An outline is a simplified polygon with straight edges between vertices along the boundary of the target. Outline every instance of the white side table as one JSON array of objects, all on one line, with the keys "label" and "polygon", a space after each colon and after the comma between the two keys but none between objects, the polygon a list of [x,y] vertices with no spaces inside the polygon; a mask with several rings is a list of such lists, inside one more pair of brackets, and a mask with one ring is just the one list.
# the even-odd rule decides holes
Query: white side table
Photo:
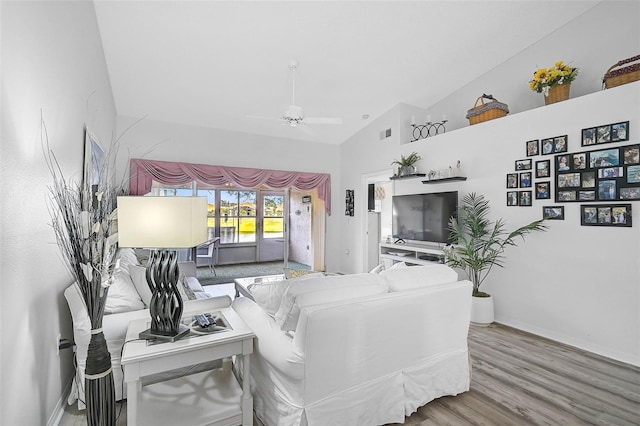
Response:
[{"label": "white side table", "polygon": [[[192,334],[173,343],[153,343],[138,339],[139,332],[149,327],[150,320],[136,320],[129,324],[121,361],[124,371],[124,380],[127,386],[127,422],[128,426],[143,425],[240,425],[253,425],[253,401],[249,388],[250,355],[253,351],[253,333],[232,308],[224,308],[212,313],[222,315],[232,330],[206,334]],[[233,355],[242,356],[243,378],[242,388],[238,383],[228,362],[223,364],[223,368],[174,378],[170,371],[218,359],[222,359]],[[154,375],[149,385],[143,385],[143,378]]]}]

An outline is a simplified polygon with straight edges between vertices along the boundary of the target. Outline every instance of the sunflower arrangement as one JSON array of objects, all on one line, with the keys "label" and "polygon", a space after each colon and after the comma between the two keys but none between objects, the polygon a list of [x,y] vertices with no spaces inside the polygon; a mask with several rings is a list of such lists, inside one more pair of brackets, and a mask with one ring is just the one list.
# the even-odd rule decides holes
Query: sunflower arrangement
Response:
[{"label": "sunflower arrangement", "polygon": [[545,96],[548,96],[549,89],[555,86],[569,83],[576,79],[579,69],[569,66],[561,61],[557,61],[552,68],[541,68],[534,72],[534,78],[529,83],[530,89],[539,93],[544,93]]}]

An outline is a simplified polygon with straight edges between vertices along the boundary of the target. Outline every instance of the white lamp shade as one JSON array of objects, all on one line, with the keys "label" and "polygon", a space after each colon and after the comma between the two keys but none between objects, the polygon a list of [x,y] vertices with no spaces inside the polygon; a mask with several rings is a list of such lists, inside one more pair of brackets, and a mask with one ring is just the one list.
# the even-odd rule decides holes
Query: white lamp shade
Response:
[{"label": "white lamp shade", "polygon": [[156,248],[189,248],[197,246],[207,240],[207,197],[163,197],[141,196],[122,196],[117,198],[118,226],[119,247]]}]

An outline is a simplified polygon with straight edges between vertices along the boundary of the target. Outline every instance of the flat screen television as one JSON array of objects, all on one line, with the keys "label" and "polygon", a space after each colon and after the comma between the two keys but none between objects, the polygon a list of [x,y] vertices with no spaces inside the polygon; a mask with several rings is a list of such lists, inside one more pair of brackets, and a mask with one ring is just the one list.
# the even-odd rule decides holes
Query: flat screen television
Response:
[{"label": "flat screen television", "polygon": [[448,225],[450,217],[457,217],[458,203],[458,191],[392,196],[392,233],[395,240],[406,240],[419,241],[448,244],[456,242],[451,240]]}]

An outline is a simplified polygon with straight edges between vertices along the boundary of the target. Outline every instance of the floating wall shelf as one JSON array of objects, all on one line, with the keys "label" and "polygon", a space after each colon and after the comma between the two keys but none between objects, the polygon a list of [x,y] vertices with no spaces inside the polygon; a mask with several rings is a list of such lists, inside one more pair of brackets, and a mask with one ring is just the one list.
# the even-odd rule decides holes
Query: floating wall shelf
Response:
[{"label": "floating wall shelf", "polygon": [[454,176],[456,177],[438,178],[439,179],[423,180],[422,183],[425,184],[429,184],[444,183],[450,181],[466,181],[468,177],[458,176]]},{"label": "floating wall shelf", "polygon": [[425,177],[427,175],[423,173],[418,173],[416,174],[407,175],[401,176],[394,176],[390,177],[391,180],[408,179],[421,177]]}]

